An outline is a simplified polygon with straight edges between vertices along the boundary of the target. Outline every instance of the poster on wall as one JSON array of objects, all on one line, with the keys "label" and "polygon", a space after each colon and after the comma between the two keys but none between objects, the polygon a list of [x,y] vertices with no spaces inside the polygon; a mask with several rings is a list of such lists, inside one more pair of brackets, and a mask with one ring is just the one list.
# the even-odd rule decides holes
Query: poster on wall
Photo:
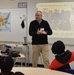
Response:
[{"label": "poster on wall", "polygon": [[[20,42],[18,41],[23,42],[24,42],[24,37],[26,37],[26,21],[27,23],[26,16],[27,18],[26,12],[26,8],[16,8],[14,9],[0,9],[1,13],[0,14],[0,40],[3,41],[7,41]],[[21,24],[23,20],[23,22],[22,26],[24,27],[21,27]],[[20,37],[19,38],[19,36],[20,36]]]},{"label": "poster on wall", "polygon": [[0,12],[0,31],[11,31],[11,13],[9,12]]},{"label": "poster on wall", "polygon": [[53,35],[50,37],[52,37],[56,38],[54,37],[59,38],[74,38],[74,2],[51,2],[49,3],[38,3],[36,6],[37,10],[41,10],[43,14],[43,18],[48,21],[53,31]]}]

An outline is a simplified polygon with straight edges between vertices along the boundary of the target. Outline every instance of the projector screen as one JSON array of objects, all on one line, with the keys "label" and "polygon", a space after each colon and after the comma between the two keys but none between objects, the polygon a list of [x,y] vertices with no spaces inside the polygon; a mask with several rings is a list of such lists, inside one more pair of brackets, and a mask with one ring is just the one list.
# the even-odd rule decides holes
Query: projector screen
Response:
[{"label": "projector screen", "polygon": [[49,22],[50,26],[53,31],[53,35],[48,37],[55,38],[74,38],[74,2],[51,2],[49,3],[40,3],[36,4],[36,6],[37,10],[41,10],[43,13],[43,19],[47,20]]}]

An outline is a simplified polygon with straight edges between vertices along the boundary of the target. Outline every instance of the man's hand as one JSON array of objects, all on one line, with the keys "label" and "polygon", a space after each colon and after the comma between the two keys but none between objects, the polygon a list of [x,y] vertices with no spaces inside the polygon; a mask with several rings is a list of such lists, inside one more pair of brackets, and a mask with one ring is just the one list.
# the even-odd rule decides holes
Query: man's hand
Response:
[{"label": "man's hand", "polygon": [[42,34],[47,34],[47,32],[43,31],[42,30]]},{"label": "man's hand", "polygon": [[38,28],[37,32],[38,36],[40,34],[42,34],[42,30],[39,30]]},{"label": "man's hand", "polygon": [[47,32],[43,31],[38,29],[37,33],[38,35],[41,34],[47,34]]}]

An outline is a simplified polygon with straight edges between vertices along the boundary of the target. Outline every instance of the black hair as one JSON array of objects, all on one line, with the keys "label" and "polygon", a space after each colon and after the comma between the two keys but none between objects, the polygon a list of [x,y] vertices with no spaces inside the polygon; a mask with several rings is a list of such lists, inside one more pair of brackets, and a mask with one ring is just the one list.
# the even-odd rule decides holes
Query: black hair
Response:
[{"label": "black hair", "polygon": [[21,72],[17,71],[16,73],[15,71],[15,75],[26,75]]},{"label": "black hair", "polygon": [[52,53],[57,54],[63,54],[61,53],[65,52],[65,46],[63,42],[61,41],[58,41],[54,42],[51,49],[52,51]]},{"label": "black hair", "polygon": [[7,70],[11,70],[14,64],[14,59],[13,61],[12,57],[8,56],[2,56],[0,59],[0,66],[1,70],[5,70],[3,71]]}]

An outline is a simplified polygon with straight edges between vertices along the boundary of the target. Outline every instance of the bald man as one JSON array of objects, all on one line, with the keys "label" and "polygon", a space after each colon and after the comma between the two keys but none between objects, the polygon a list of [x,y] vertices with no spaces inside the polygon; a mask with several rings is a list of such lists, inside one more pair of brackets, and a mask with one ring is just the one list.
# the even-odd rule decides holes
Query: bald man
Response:
[{"label": "bald man", "polygon": [[49,66],[49,48],[47,35],[51,35],[52,33],[52,31],[47,21],[43,20],[42,17],[42,12],[41,11],[37,11],[35,14],[35,20],[33,20],[30,24],[29,31],[29,35],[32,36],[32,44],[33,52],[32,61],[32,65],[33,67],[37,67],[38,59],[40,54],[42,53],[43,60],[44,62],[44,66],[47,67]]}]

